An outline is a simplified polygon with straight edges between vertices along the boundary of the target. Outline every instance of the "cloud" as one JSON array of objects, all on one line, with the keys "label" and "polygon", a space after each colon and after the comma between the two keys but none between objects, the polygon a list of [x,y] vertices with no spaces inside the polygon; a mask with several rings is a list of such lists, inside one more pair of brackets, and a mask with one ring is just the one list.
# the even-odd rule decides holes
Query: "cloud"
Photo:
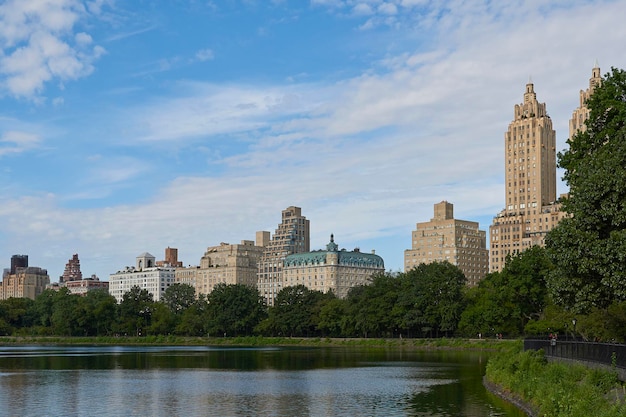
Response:
[{"label": "cloud", "polygon": [[93,63],[104,51],[102,47],[91,47],[92,39],[87,33],[81,32],[74,35],[72,31],[75,25],[89,16],[82,2],[71,0],[62,0],[54,2],[31,2],[16,0],[9,0],[0,5],[0,87],[7,93],[15,97],[33,99],[43,92],[45,84],[53,80],[64,81],[77,79],[89,75],[93,70]]},{"label": "cloud", "polygon": [[[395,52],[391,49],[359,75],[334,82],[276,84],[175,82],[167,94],[124,110],[124,115],[102,114],[128,150],[160,148],[182,153],[209,155],[204,165],[186,166],[185,174],[173,175],[153,186],[147,199],[104,207],[68,209],[62,197],[52,194],[17,198],[0,207],[2,230],[14,242],[28,242],[29,248],[14,247],[10,250],[44,254],[61,269],[72,248],[80,247],[81,260],[87,271],[104,275],[133,262],[134,256],[146,250],[156,253],[167,246],[178,247],[184,263],[197,263],[206,245],[252,239],[256,230],[273,230],[280,221],[280,211],[290,205],[300,205],[312,225],[312,248],[322,248],[332,231],[342,247],[364,246],[363,241],[388,238],[386,247],[374,247],[391,268],[401,267],[403,250],[410,247],[410,233],[416,222],[432,218],[432,204],[445,199],[455,204],[456,217],[480,221],[483,231],[504,203],[503,170],[503,136],[513,116],[513,105],[521,103],[528,74],[532,72],[539,101],[545,102],[554,122],[560,149],[565,146],[568,119],[578,103],[578,90],[585,88],[595,58],[605,67],[626,65],[622,53],[626,30],[621,21],[623,2],[557,4],[558,10],[538,8],[538,4],[490,3],[486,6],[451,3],[426,7],[423,1],[397,0],[397,20],[412,24],[411,30],[393,27],[393,39],[412,47]],[[94,158],[79,191],[112,190],[171,163],[173,159],[149,160],[156,154],[147,152],[147,158]],[[313,1],[315,7],[341,8],[349,16],[357,2]],[[380,1],[364,2],[383,18]],[[28,139],[13,139],[7,145],[28,144]],[[421,8],[419,14],[406,12],[408,7]],[[356,26],[367,20],[368,16],[357,18]],[[219,148],[239,144],[226,152]]]},{"label": "cloud", "polygon": [[18,131],[8,131],[3,133],[0,139],[0,156],[11,154],[20,153],[30,150],[37,147],[41,140],[39,135],[31,133]]},{"label": "cloud", "polygon": [[195,55],[196,60],[202,62],[212,60],[214,59],[214,54],[212,50],[210,49],[204,49],[197,51]]}]

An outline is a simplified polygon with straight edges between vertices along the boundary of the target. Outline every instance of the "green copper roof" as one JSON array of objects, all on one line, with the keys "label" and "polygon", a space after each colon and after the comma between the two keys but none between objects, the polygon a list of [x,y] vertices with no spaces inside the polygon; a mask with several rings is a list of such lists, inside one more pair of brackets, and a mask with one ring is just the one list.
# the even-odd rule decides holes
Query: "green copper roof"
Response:
[{"label": "green copper roof", "polygon": [[373,254],[363,253],[359,251],[346,251],[345,249],[339,250],[338,245],[334,243],[334,238],[331,234],[331,240],[327,247],[327,251],[321,250],[305,253],[291,254],[286,257],[284,263],[284,267],[296,266],[319,265],[326,265],[328,260],[327,256],[335,254],[338,259],[338,265],[361,267],[380,268],[384,269],[384,261],[380,256]]}]

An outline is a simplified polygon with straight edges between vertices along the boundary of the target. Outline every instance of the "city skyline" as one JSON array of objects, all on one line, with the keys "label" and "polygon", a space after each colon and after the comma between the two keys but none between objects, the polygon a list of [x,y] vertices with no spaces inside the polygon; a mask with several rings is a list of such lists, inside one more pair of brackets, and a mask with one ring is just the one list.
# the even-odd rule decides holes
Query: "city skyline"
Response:
[{"label": "city skyline", "polygon": [[[78,252],[84,274],[104,277],[132,263],[140,252],[160,253],[165,247],[176,247],[184,264],[196,264],[208,246],[254,238],[256,230],[273,231],[285,206],[298,206],[311,223],[311,249],[323,248],[332,232],[346,249],[377,250],[388,270],[401,271],[415,223],[431,218],[432,204],[444,200],[454,204],[456,217],[478,222],[483,231],[504,207],[503,137],[530,76],[541,102],[545,102],[556,133],[557,152],[565,148],[569,121],[596,60],[605,74],[611,67],[626,68],[623,17],[626,1],[529,2],[484,5],[451,2],[314,0],[309,2],[218,1],[154,7],[102,1],[4,2],[0,7],[0,161],[0,185],[6,200],[0,208],[0,256],[7,264],[13,254],[28,254],[31,264],[46,268],[53,282],[61,275],[68,258]],[[558,173],[557,195],[567,191]]]}]

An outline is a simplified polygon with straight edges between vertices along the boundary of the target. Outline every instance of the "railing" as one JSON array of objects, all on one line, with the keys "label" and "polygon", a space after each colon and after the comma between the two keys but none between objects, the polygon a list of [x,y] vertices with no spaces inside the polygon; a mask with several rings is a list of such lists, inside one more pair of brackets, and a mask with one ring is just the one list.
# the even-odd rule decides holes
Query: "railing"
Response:
[{"label": "railing", "polygon": [[611,343],[603,343],[576,341],[568,341],[549,339],[524,339],[524,350],[536,350],[543,349],[546,356],[551,357],[568,359],[578,361],[592,362],[609,366],[626,369],[626,345]]}]

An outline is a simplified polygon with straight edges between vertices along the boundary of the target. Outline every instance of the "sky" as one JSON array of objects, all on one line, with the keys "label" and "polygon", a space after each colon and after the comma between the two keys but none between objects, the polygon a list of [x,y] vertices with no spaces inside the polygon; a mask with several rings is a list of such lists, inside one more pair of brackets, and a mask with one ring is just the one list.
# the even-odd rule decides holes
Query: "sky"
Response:
[{"label": "sky", "polygon": [[[163,260],[165,247],[176,247],[184,265],[197,265],[208,246],[254,239],[257,230],[275,231],[287,206],[299,206],[311,225],[311,250],[324,248],[332,234],[340,248],[378,253],[389,271],[400,271],[416,223],[431,220],[435,203],[445,200],[453,204],[455,218],[477,221],[486,232],[494,216],[504,207],[504,135],[530,79],[540,102],[545,102],[556,132],[558,151],[566,148],[568,121],[597,61],[604,75],[613,67],[626,69],[626,0],[484,1],[438,0],[171,0],[166,2],[142,0],[6,0],[0,3],[0,184],[0,267],[8,268],[12,254],[28,254],[30,265],[46,268],[55,283],[72,255],[78,252],[84,277],[94,274],[104,280],[146,251]],[[560,182],[558,193],[568,191]]]}]

